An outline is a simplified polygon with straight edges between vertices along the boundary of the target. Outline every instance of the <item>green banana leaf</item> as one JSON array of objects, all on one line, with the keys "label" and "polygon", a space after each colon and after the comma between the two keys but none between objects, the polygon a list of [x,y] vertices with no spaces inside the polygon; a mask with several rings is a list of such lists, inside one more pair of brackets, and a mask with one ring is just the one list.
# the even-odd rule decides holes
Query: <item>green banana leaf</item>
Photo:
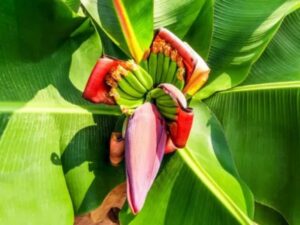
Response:
[{"label": "green banana leaf", "polygon": [[290,83],[278,85],[262,85],[247,89],[237,88],[230,91],[221,93],[208,100],[207,102],[220,120],[224,127],[227,139],[233,153],[237,167],[242,177],[250,187],[254,194],[257,201],[263,204],[270,205],[284,214],[290,224],[299,224],[299,218],[298,214],[300,201],[299,196],[296,194],[300,184],[297,169],[299,142],[299,82],[298,84],[291,85]]},{"label": "green banana leaf", "polygon": [[77,12],[81,9],[80,6],[81,2],[80,4],[80,0],[62,0],[62,2],[64,2],[69,8],[75,12]]},{"label": "green banana leaf", "polygon": [[[300,60],[299,53],[300,49],[299,40],[300,11],[298,10],[287,17],[282,26],[258,62],[254,65],[250,75],[245,84],[235,88],[218,94],[207,100],[207,104],[211,107],[223,124],[227,138],[235,159],[237,167],[242,177],[250,187],[259,203],[266,205],[279,211],[290,224],[299,224],[300,220],[299,214],[300,200],[298,193],[300,186],[300,181],[297,169],[299,157],[300,117],[299,113],[300,75],[299,64]],[[267,67],[274,63],[273,68]]]},{"label": "green banana leaf", "polygon": [[208,97],[217,91],[226,90],[239,84],[246,79],[252,64],[258,59],[279,28],[285,16],[300,7],[300,2],[297,0],[292,1],[286,0],[273,0],[263,1],[259,0],[237,1],[226,1],[218,0],[215,5],[215,13],[214,28],[208,62],[212,70],[208,83],[199,93],[197,97],[201,99]]},{"label": "green banana leaf", "polygon": [[212,35],[213,27],[214,4],[214,0],[206,0],[205,3],[202,7],[197,17],[193,23],[190,27],[188,33],[184,36],[183,40],[187,42],[199,55],[206,60],[207,60],[211,44]]},{"label": "green banana leaf", "polygon": [[282,213],[286,217],[290,224],[299,224],[299,218],[298,214],[300,201],[299,196],[296,194],[300,184],[297,169],[299,142],[299,91],[300,83],[291,85],[288,81],[285,85],[285,83],[270,85],[257,85],[254,87],[245,86],[245,88],[239,87],[235,89],[215,95],[215,96],[207,101],[208,105],[212,108],[223,125],[229,145],[232,149],[236,164],[241,176],[250,187],[254,194],[257,201],[273,207]]},{"label": "green banana leaf", "polygon": [[[161,27],[165,27],[175,33],[178,37],[183,38],[187,33],[190,29],[193,23],[197,18],[199,14],[204,15],[203,11],[206,5],[207,0],[173,0],[171,4],[169,0],[154,0],[154,19],[153,17],[154,24],[154,28],[157,29]],[[208,15],[209,18],[213,15]],[[205,25],[210,25],[209,23]]]},{"label": "green banana leaf", "polygon": [[101,53],[101,47],[98,37],[88,20],[77,16],[63,3],[58,1],[42,1],[36,0],[29,3],[18,1],[1,1],[0,6],[0,28],[2,33],[0,37],[1,46],[0,51],[1,62],[0,67],[1,80],[0,99],[0,124],[1,129],[0,138],[0,182],[1,186],[0,193],[2,203],[0,207],[0,224],[20,224],[25,222],[29,224],[72,224],[74,219],[74,212],[79,213],[85,212],[99,205],[108,191],[124,179],[123,170],[119,168],[112,168],[107,159],[107,141],[114,124],[115,118],[120,112],[118,108],[91,104],[81,98],[81,92],[95,62]]},{"label": "green banana leaf", "polygon": [[110,1],[102,0],[94,1],[96,0],[80,0],[88,12],[103,30],[115,43],[118,46],[126,53],[134,58],[138,62],[141,60],[145,52],[150,46],[153,36],[153,0],[145,0],[137,2],[134,0],[128,0],[124,2],[121,0],[114,0]]},{"label": "green banana leaf", "polygon": [[299,28],[300,24],[300,10],[297,10],[285,19],[280,29],[277,33],[274,38],[269,45],[258,61],[252,67],[249,75],[242,85],[247,85],[265,83],[270,83],[288,81],[300,81],[300,44],[299,40],[300,32]]},{"label": "green banana leaf", "polygon": [[256,203],[255,206],[255,220],[258,224],[271,225],[288,225],[287,221],[286,221],[282,215],[275,210],[264,205],[262,205],[258,203]]}]

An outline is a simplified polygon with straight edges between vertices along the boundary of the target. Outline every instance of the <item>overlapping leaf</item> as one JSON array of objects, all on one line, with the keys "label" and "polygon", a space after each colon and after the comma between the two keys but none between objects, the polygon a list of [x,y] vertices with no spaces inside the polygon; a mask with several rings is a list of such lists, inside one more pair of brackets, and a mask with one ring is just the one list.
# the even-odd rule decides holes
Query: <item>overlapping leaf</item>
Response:
[{"label": "overlapping leaf", "polygon": [[287,81],[300,81],[300,32],[299,28],[300,24],[300,12],[298,9],[296,12],[286,18],[280,29],[276,35],[258,61],[254,65],[251,70],[249,75],[242,85],[246,85],[262,83],[269,83]]},{"label": "overlapping leaf", "polygon": [[237,90],[219,94],[207,101],[215,112],[223,125],[239,171],[241,175],[249,185],[255,196],[258,201],[264,204],[272,206],[281,212],[287,217],[290,224],[297,224],[299,220],[298,215],[300,199],[296,193],[299,188],[299,177],[297,169],[299,142],[299,100],[300,82],[290,85],[289,83],[278,86],[274,85],[272,90],[272,85],[262,86],[257,85],[251,89],[235,88]]},{"label": "overlapping leaf", "polygon": [[[283,25],[260,60],[255,64],[246,85],[235,88],[216,95],[207,101],[223,124],[229,144],[232,149],[239,172],[253,191],[257,201],[279,211],[290,224],[298,224],[300,220],[299,215],[300,199],[297,191],[300,187],[300,178],[297,167],[299,158],[300,116],[299,112],[300,82],[297,78],[300,71],[298,66],[300,61],[299,54],[299,28],[300,23],[298,10],[285,20]],[[281,82],[271,82],[276,80],[282,73]],[[276,59],[276,63],[272,68],[268,67]],[[285,48],[286,44],[290,48]]]},{"label": "overlapping leaf", "polygon": [[[74,209],[78,212],[83,212],[99,205],[105,194],[123,178],[122,170],[111,169],[106,156],[107,139],[114,124],[114,117],[97,116],[97,114],[119,114],[119,110],[113,107],[95,106],[88,103],[81,98],[81,90],[95,62],[101,53],[101,47],[93,28],[87,21],[77,16],[63,3],[56,1],[41,1],[37,0],[30,4],[18,1],[6,1],[0,3],[0,18],[1,22],[0,75],[1,84],[0,95],[0,124],[1,129],[0,150],[0,181],[1,187],[0,194],[2,203],[0,207],[0,224],[20,224],[25,222],[29,224],[73,224]],[[106,171],[104,177],[102,171]]]},{"label": "overlapping leaf", "polygon": [[245,1],[224,1],[220,0],[216,2],[213,38],[209,55],[209,64],[212,70],[209,80],[209,84],[201,90],[198,96],[200,98],[205,98],[217,91],[228,89],[237,85],[243,81],[247,76],[251,66],[260,56],[280,26],[284,17],[294,10],[300,7],[299,1],[268,0],[268,1],[253,0]]},{"label": "overlapping leaf", "polygon": [[188,33],[185,35],[183,40],[187,42],[200,56],[206,60],[208,56],[211,44],[212,35],[213,27],[213,22],[214,0],[207,0],[203,6],[202,7],[197,17],[193,23],[190,27]]},{"label": "overlapping leaf", "polygon": [[[178,37],[183,38],[190,29],[192,24],[200,13],[205,7],[206,0],[176,0],[171,2],[167,0],[154,0],[154,28],[157,29],[161,27],[167,28],[176,34]],[[202,15],[205,13],[201,14]]]},{"label": "overlapping leaf", "polygon": [[88,12],[109,37],[126,53],[134,58],[138,63],[142,58],[144,53],[150,46],[153,36],[153,1],[151,0],[141,1],[137,2],[133,0],[126,1],[118,0],[80,0]]},{"label": "overlapping leaf", "polygon": [[280,213],[273,209],[257,203],[256,205],[255,203],[255,220],[258,224],[277,225],[288,225],[287,221],[285,219]]},{"label": "overlapping leaf", "polygon": [[75,12],[78,12],[80,9],[80,0],[62,0],[65,4]]}]

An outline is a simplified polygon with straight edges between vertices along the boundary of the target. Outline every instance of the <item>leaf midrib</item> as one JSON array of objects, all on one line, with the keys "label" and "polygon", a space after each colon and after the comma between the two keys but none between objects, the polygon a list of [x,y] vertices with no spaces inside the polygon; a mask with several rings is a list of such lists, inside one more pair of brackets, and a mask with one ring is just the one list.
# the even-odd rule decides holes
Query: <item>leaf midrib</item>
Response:
[{"label": "leaf midrib", "polygon": [[121,115],[121,111],[120,111],[119,107],[114,106],[102,105],[75,105],[77,106],[58,104],[32,104],[28,105],[27,106],[25,102],[10,102],[6,101],[8,102],[0,102],[0,113],[49,113],[72,114],[84,114],[107,115],[114,115],[116,116]]},{"label": "leaf midrib", "polygon": [[289,81],[287,82],[279,82],[267,83],[255,84],[239,86],[233,88],[228,90],[218,92],[221,93],[242,92],[253,91],[267,90],[278,89],[285,89],[300,88],[300,81]]},{"label": "leaf midrib", "polygon": [[183,151],[178,151],[181,157],[186,161],[189,166],[201,180],[206,187],[220,200],[233,216],[242,224],[248,225],[252,225],[253,223],[244,212],[241,211],[238,207],[222,189],[205,170],[197,161],[193,155],[192,155],[187,147],[181,150]]}]

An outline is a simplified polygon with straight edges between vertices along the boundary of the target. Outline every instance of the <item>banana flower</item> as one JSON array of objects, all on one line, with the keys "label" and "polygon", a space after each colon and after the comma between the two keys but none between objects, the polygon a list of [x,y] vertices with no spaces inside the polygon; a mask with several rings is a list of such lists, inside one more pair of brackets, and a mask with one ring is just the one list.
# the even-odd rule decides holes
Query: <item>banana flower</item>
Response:
[{"label": "banana flower", "polygon": [[98,60],[91,74],[82,96],[93,103],[118,104],[127,118],[123,117],[117,128],[112,134],[110,142],[110,159],[113,165],[118,165],[122,159],[125,151],[127,194],[128,202],[132,212],[136,214],[142,209],[148,193],[158,172],[164,154],[172,152],[176,149],[185,147],[193,122],[193,111],[188,106],[187,100],[197,92],[206,82],[210,70],[204,61],[187,43],[183,42],[168,30],[161,28],[157,32],[149,49],[145,52],[143,60],[138,64],[132,60],[124,61],[104,56]]}]

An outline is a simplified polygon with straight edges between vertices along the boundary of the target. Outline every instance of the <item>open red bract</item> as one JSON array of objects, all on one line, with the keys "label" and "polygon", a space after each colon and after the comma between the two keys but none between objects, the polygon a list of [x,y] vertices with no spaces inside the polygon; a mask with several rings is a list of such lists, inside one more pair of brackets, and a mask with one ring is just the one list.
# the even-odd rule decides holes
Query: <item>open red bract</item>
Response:
[{"label": "open red bract", "polygon": [[115,102],[113,98],[109,95],[110,88],[106,83],[106,76],[109,71],[117,64],[117,61],[106,57],[104,57],[99,59],[93,69],[83,93],[83,97],[95,103],[99,103],[110,104],[110,105],[115,104]]}]

